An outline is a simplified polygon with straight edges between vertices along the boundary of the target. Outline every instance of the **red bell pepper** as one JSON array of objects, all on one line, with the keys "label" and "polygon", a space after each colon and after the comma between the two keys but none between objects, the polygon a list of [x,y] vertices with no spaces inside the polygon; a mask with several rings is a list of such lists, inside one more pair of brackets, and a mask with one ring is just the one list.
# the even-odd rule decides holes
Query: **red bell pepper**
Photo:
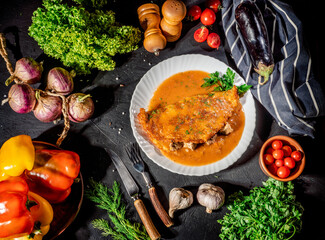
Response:
[{"label": "red bell pepper", "polygon": [[27,196],[29,188],[26,182],[23,178],[19,177],[9,177],[8,179],[0,182],[0,238],[14,237],[18,237],[29,234],[32,232],[34,225],[34,221],[30,211],[27,209],[29,208],[28,204],[30,203]]},{"label": "red bell pepper", "polygon": [[80,171],[80,159],[78,154],[74,152],[65,150],[59,150],[39,149],[41,150],[36,150],[34,166],[31,171],[26,171],[26,177],[30,190],[40,195],[46,199],[51,203],[58,203],[64,201],[69,194],[71,190],[71,186],[75,180],[78,176]]}]

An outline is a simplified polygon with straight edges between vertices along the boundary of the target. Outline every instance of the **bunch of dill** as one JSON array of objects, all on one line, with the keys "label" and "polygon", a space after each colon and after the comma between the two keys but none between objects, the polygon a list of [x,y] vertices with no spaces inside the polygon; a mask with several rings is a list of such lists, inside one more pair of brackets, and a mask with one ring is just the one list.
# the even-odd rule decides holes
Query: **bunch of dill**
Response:
[{"label": "bunch of dill", "polygon": [[93,227],[98,229],[102,231],[102,235],[106,237],[110,235],[113,239],[120,240],[151,240],[145,229],[143,225],[139,223],[132,223],[127,219],[126,212],[126,207],[122,200],[122,197],[119,184],[115,180],[111,188],[109,188],[105,185],[99,182],[97,182],[92,179],[90,181],[90,188],[86,189],[85,194],[90,200],[97,204],[97,208],[98,207],[107,211],[110,222],[105,219],[96,219],[92,221]]}]

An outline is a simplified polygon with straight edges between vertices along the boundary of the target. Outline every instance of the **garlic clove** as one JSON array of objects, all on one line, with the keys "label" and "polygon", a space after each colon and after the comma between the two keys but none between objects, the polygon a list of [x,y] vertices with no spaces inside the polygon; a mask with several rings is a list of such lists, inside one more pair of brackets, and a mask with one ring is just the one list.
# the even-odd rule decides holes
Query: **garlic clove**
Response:
[{"label": "garlic clove", "polygon": [[174,216],[174,212],[178,210],[187,208],[192,205],[193,201],[193,196],[192,192],[189,191],[182,188],[174,188],[170,191],[169,196],[169,215],[172,219]]},{"label": "garlic clove", "polygon": [[206,212],[211,214],[213,210],[216,210],[220,208],[224,203],[225,199],[225,195],[224,190],[220,187],[209,183],[205,183],[201,185],[200,186],[197,193],[197,199],[200,205],[205,206],[206,208]]}]

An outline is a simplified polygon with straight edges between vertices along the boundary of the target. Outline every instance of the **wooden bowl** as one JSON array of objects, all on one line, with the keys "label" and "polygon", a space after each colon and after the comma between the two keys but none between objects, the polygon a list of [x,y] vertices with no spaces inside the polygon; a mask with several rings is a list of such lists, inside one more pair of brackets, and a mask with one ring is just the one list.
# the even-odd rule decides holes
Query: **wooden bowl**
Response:
[{"label": "wooden bowl", "polygon": [[[291,181],[297,178],[302,172],[305,166],[305,154],[302,148],[299,143],[295,140],[287,136],[279,135],[278,136],[274,136],[270,138],[263,144],[261,149],[260,152],[259,160],[259,164],[262,170],[266,175],[275,179],[279,181]],[[281,178],[275,174],[271,173],[268,167],[265,163],[263,159],[263,155],[265,154],[267,149],[271,147],[271,145],[274,140],[279,140],[283,142],[283,145],[288,145],[292,148],[292,152],[296,150],[301,152],[302,154],[302,158],[300,161],[296,161],[295,163],[295,167],[294,168],[290,170],[290,175],[286,178]]]}]

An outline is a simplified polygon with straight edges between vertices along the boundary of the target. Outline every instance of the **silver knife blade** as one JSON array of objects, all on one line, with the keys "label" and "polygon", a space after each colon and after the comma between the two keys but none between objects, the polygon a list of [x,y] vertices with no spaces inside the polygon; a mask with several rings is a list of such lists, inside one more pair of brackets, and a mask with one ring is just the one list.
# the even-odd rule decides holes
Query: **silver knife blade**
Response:
[{"label": "silver knife blade", "polygon": [[114,152],[105,148],[105,150],[110,156],[118,172],[127,191],[131,198],[134,200],[138,198],[139,189],[131,175],[119,156]]}]

